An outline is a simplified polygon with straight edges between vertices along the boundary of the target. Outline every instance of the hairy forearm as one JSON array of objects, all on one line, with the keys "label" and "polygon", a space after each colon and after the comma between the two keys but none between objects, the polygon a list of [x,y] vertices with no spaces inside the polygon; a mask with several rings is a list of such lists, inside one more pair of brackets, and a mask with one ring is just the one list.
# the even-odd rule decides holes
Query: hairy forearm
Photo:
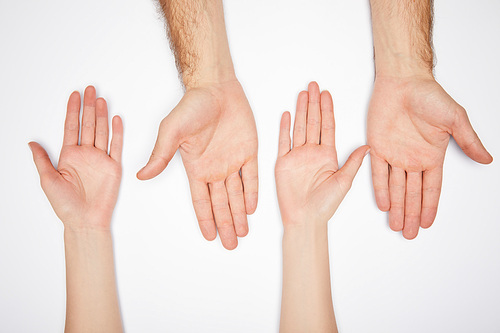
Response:
[{"label": "hairy forearm", "polygon": [[67,311],[65,332],[123,332],[117,294],[114,267],[112,238],[110,231],[75,231],[67,228],[64,233],[66,262]]},{"label": "hairy forearm", "polygon": [[284,333],[295,332],[337,332],[331,294],[327,230],[326,222],[322,228],[310,225],[298,227],[294,226],[285,228],[283,240],[283,289],[281,311],[280,332]]},{"label": "hairy forearm", "polygon": [[188,88],[197,86],[206,83],[231,81],[235,79],[233,67],[228,44],[225,26],[222,0],[158,0],[166,19],[170,43],[176,59],[176,63],[184,84]]},{"label": "hairy forearm", "polygon": [[433,62],[432,35],[432,24],[433,0],[370,0],[371,8],[376,71],[376,76],[393,76],[398,77],[421,76],[432,76]]}]

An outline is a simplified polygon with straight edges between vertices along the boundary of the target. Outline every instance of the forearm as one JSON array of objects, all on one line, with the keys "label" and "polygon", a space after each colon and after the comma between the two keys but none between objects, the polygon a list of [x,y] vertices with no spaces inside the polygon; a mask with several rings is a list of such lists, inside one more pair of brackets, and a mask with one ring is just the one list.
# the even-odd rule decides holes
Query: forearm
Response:
[{"label": "forearm", "polygon": [[383,76],[398,77],[423,76],[432,76],[433,62],[432,37],[432,0],[370,0],[371,7],[376,73],[377,77]]},{"label": "forearm", "polygon": [[110,231],[75,231],[67,228],[64,232],[66,263],[66,279],[67,295],[66,332],[123,332],[115,280],[112,237]]},{"label": "forearm", "polygon": [[222,0],[159,0],[162,9],[166,19],[171,46],[176,59],[176,63],[184,84],[188,89],[206,83],[223,82],[235,80],[235,76],[226,33]]},{"label": "forearm", "polygon": [[327,227],[315,227],[311,224],[299,227],[293,226],[285,228],[283,240],[283,285],[280,326],[280,332],[284,333],[295,332],[337,332],[331,294]]}]

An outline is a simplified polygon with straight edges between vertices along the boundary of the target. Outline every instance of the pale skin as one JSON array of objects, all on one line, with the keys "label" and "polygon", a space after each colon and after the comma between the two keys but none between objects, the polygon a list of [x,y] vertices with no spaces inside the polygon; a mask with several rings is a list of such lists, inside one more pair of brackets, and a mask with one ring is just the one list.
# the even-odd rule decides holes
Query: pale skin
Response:
[{"label": "pale skin", "polygon": [[371,0],[374,47],[375,53],[376,77],[368,114],[367,139],[371,149],[372,178],[376,201],[380,210],[389,212],[389,227],[395,231],[401,231],[406,240],[416,238],[420,227],[427,228],[431,226],[436,217],[442,182],[443,164],[447,146],[451,135],[467,156],[477,162],[485,164],[491,163],[493,158],[485,149],[470,123],[465,109],[452,99],[435,80],[432,71],[433,57],[431,41],[432,15],[432,5],[429,0],[403,1]]},{"label": "pale skin", "polygon": [[79,121],[81,99],[79,92],[73,92],[70,97],[68,103],[63,142],[57,169],[52,164],[45,150],[36,142],[29,143],[40,178],[42,188],[55,212],[64,225],[64,239],[65,245],[67,304],[65,332],[123,332],[116,287],[111,229],[111,218],[117,200],[121,178],[121,159],[123,140],[123,126],[120,116],[115,116],[112,121],[112,139],[108,149],[109,136],[107,103],[103,98],[96,99],[95,87],[89,86],[84,93],[82,125]]},{"label": "pale skin", "polygon": [[364,157],[369,151],[369,146],[362,146],[353,152],[342,168],[339,168],[335,146],[335,126],[332,97],[327,90],[320,93],[318,85],[312,81],[306,91],[301,92],[298,97],[293,133],[293,145],[290,137],[291,115],[286,111],[281,118],[278,155],[275,172],[278,200],[284,229],[283,244],[283,284],[280,332],[337,332],[336,324],[331,295],[327,229],[328,223],[350,188]]},{"label": "pale skin", "polygon": [[147,165],[137,173],[137,178],[144,180],[154,178],[164,170],[179,148],[190,185],[193,205],[202,234],[208,240],[216,239],[217,230],[224,248],[231,250],[237,247],[239,237],[244,237],[248,232],[247,214],[251,214],[256,210],[258,194],[257,132],[252,111],[240,84],[235,76],[226,34],[222,4],[222,0],[161,0],[160,4],[167,20],[171,44],[186,91],[185,95],[178,104],[160,124],[157,141]]}]

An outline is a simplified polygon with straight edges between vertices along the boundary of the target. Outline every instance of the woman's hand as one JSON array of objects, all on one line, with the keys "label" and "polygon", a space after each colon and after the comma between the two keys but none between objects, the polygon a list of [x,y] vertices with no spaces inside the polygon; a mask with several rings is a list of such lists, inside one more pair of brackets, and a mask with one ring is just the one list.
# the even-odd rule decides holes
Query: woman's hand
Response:
[{"label": "woman's hand", "polygon": [[[116,203],[121,179],[121,158],[123,138],[123,126],[120,116],[115,116],[112,121],[113,135],[108,153],[109,130],[108,125],[108,113],[106,101],[102,98],[96,99],[96,92],[94,87],[88,86],[84,94],[82,123],[80,127],[79,120],[81,99],[79,92],[73,92],[69,98],[66,118],[63,145],[56,170],[52,164],[45,150],[36,142],[29,143],[40,178],[42,188],[56,213],[66,228],[71,228],[75,230],[109,230],[112,213]],[[79,143],[79,134],[82,138]]]}]

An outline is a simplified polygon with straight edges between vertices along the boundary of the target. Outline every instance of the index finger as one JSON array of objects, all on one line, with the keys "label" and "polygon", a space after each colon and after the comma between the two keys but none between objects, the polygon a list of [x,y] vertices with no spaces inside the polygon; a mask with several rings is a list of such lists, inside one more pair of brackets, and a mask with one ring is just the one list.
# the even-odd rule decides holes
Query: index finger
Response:
[{"label": "index finger", "polygon": [[77,145],[79,137],[79,118],[81,101],[79,92],[74,91],[70,96],[68,101],[67,108],[64,131],[63,146],[72,145]]}]

